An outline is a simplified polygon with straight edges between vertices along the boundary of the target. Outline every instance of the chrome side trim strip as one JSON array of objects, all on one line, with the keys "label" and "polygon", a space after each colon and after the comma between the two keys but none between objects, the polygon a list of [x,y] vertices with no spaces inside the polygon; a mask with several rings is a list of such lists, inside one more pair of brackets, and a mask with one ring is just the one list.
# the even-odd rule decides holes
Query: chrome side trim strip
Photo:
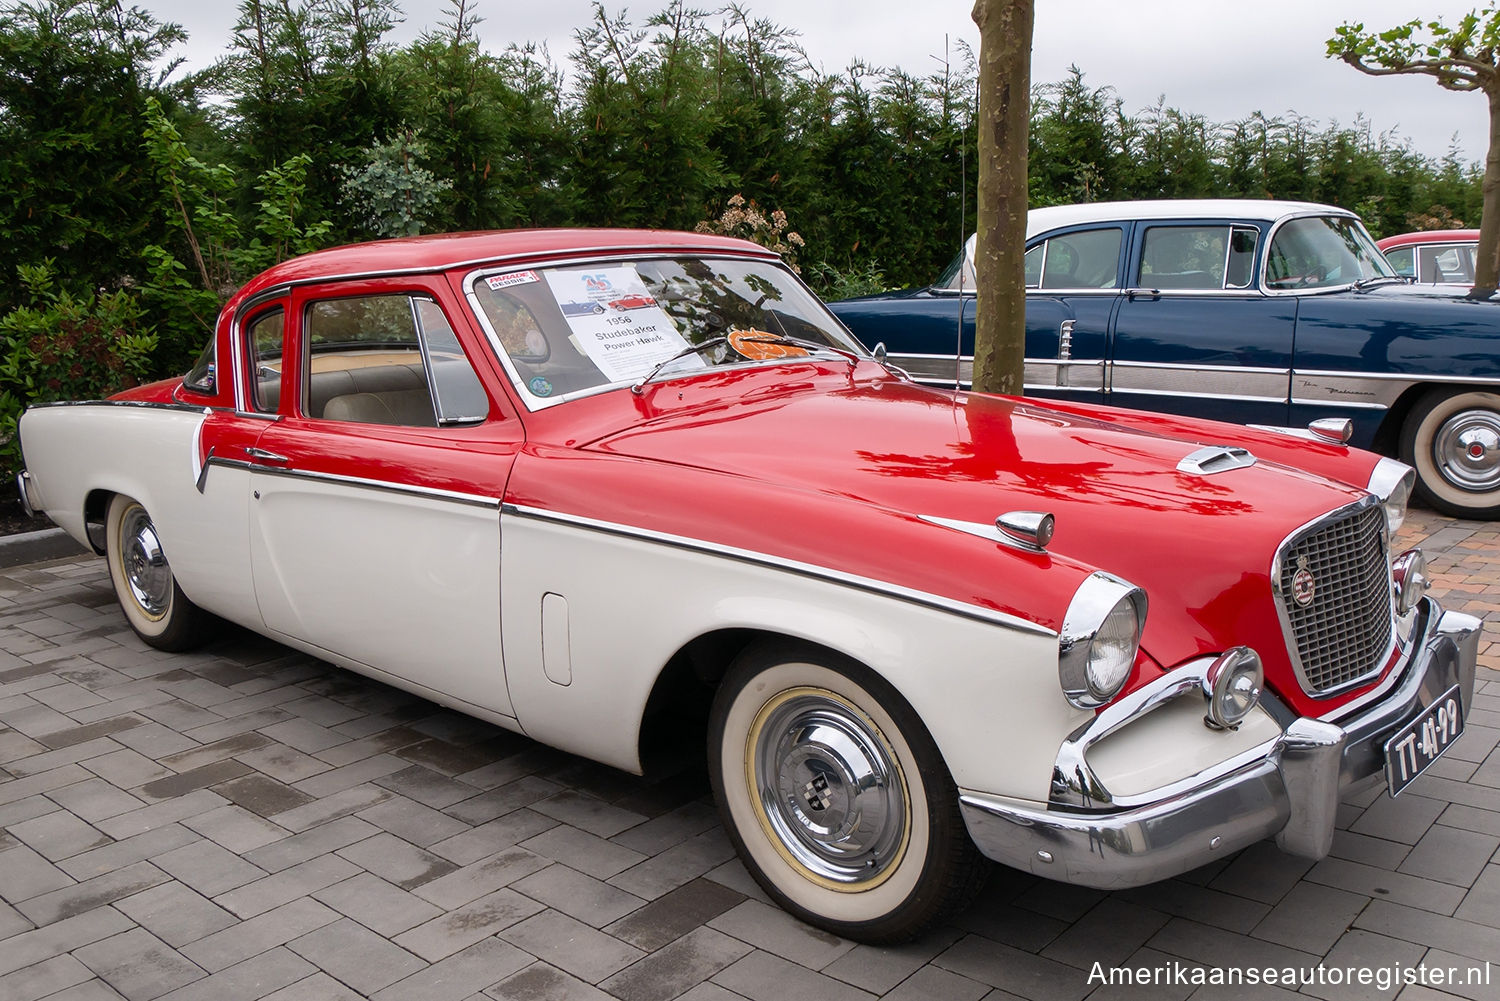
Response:
[{"label": "chrome side trim strip", "polygon": [[1111,365],[1110,382],[1112,393],[1126,392],[1152,395],[1208,397],[1222,399],[1262,402],[1285,403],[1288,398],[1290,370],[1286,369],[1116,361]]},{"label": "chrome side trim strip", "polygon": [[193,413],[201,413],[204,408],[201,404],[195,405],[180,403],[165,403],[153,401],[118,400],[105,399],[101,400],[56,401],[31,404],[28,409],[38,409],[68,407],[120,407],[140,409],[152,409]]},{"label": "chrome side trim strip", "polygon": [[206,460],[205,466],[211,465],[248,470],[268,475],[334,483],[342,485],[393,493],[418,496],[491,509],[499,510],[501,502],[498,498],[388,481],[374,480],[328,473],[276,467],[246,461],[221,458],[215,455]]},{"label": "chrome side trim strip", "polygon": [[687,550],[724,557],[748,564],[789,571],[805,577],[819,579],[865,591],[899,599],[938,610],[1040,636],[1056,638],[1055,632],[1030,621],[999,611],[825,567],[725,545],[587,517],[505,502],[501,508],[501,514],[556,523],[628,538],[634,538]]}]

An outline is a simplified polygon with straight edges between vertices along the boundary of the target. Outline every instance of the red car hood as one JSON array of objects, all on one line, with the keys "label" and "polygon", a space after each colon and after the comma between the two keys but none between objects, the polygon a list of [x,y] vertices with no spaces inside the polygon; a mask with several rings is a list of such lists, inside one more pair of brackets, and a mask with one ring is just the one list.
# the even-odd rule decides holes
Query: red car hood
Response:
[{"label": "red car hood", "polygon": [[[1048,510],[1056,516],[1056,533],[1049,552],[1117,575],[1146,589],[1151,606],[1142,648],[1164,666],[1245,643],[1260,651],[1273,686],[1300,702],[1272,599],[1269,572],[1277,547],[1296,529],[1363,496],[1361,490],[1267,461],[1207,476],[1180,472],[1178,462],[1204,444],[1232,444],[1235,428],[1226,426],[1224,439],[1199,441],[1167,436],[1004,398],[937,392],[907,383],[884,381],[815,393],[796,390],[743,397],[711,408],[661,416],[649,423],[596,440],[588,447],[604,452],[717,470],[857,501],[900,512],[993,526],[997,515],[1014,510]],[[871,540],[883,545],[923,546],[923,538]],[[991,590],[1004,590],[1005,582],[990,581]]]}]

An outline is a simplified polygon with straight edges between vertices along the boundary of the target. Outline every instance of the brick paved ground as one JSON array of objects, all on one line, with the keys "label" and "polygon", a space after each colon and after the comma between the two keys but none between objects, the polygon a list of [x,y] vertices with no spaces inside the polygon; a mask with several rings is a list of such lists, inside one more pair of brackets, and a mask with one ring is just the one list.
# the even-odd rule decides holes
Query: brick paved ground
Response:
[{"label": "brick paved ground", "polygon": [[[80,558],[0,573],[0,1000],[126,999],[328,1001],[345,998],[418,999],[782,1001],[1156,998],[1396,997],[1397,991],[1323,984],[1296,996],[1278,987],[1100,986],[1092,966],[1261,967],[1462,967],[1500,959],[1500,630],[1487,635],[1477,704],[1462,742],[1397,801],[1374,793],[1344,807],[1331,858],[1309,865],[1264,843],[1179,879],[1128,892],[1098,893],[998,870],[978,904],[927,940],[899,950],[863,947],[807,928],[767,904],[733,856],[697,774],[653,784],[559,753],[240,632],[197,655],[163,655],[144,648],[125,628],[100,561]],[[1416,511],[1402,541],[1426,538],[1435,581],[1450,603],[1500,623],[1500,531]],[[1491,985],[1446,987],[1465,998],[1500,998],[1500,969],[1491,968]],[[1453,996],[1411,985],[1399,997],[1417,1001]]]}]

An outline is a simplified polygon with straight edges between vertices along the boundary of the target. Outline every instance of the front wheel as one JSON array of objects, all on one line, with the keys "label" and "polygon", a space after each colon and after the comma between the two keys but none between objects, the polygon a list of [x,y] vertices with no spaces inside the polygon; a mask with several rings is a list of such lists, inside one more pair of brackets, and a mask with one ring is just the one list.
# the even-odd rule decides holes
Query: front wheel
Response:
[{"label": "front wheel", "polygon": [[183,594],[175,579],[150,516],[140,503],[123,495],[115,495],[110,501],[106,518],[106,556],[116,596],[130,626],[145,643],[161,650],[180,651],[198,645],[206,636],[209,617]]},{"label": "front wheel", "polygon": [[844,658],[798,645],[773,643],[750,648],[735,661],[716,694],[709,730],[710,777],[725,826],[752,876],[781,906],[807,922],[849,938],[882,944],[909,940],[970,899],[981,884],[986,864],[971,842],[958,808],[956,788],[927,730],[898,693],[871,672]]},{"label": "front wheel", "polygon": [[1400,457],[1417,471],[1417,495],[1438,511],[1455,517],[1487,520],[1500,518],[1500,394],[1491,392],[1434,390],[1419,400],[1402,427]]}]

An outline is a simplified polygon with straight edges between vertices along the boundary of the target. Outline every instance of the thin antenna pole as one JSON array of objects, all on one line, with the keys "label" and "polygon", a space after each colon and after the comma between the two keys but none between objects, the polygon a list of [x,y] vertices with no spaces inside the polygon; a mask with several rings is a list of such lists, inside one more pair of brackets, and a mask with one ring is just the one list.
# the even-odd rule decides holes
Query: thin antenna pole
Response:
[{"label": "thin antenna pole", "polygon": [[[962,126],[960,126],[961,201],[958,228],[959,260],[957,324],[955,350],[955,377],[954,388],[957,393],[961,388],[961,367],[964,302],[963,298],[966,263],[965,231],[966,227],[966,138]],[[945,69],[949,57],[948,46],[948,37],[945,33]]]}]

